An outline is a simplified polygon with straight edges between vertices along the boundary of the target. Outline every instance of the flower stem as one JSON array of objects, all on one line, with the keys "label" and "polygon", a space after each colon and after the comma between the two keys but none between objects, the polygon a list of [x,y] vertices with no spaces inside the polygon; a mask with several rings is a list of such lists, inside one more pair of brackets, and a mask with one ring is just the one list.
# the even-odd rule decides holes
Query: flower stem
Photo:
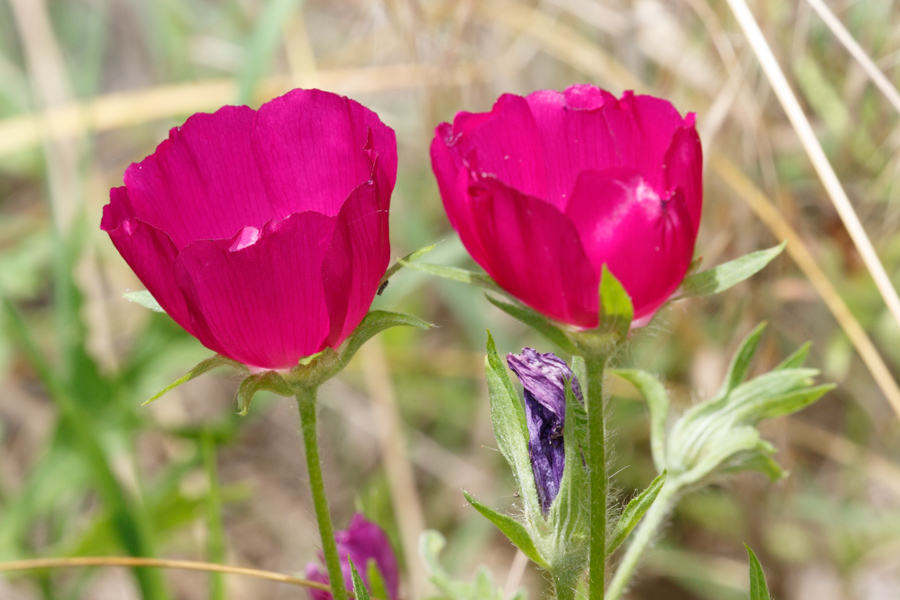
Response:
[{"label": "flower stem", "polygon": [[296,395],[300,415],[301,427],[309,476],[310,488],[322,544],[322,548],[332,590],[333,600],[349,600],[345,586],[339,557],[334,537],[334,531],[326,496],[317,439],[316,393],[318,389],[314,388],[302,388]]},{"label": "flower stem", "polygon": [[625,590],[644,552],[649,546],[677,498],[678,490],[677,486],[667,481],[652,505],[645,514],[633,535],[630,543],[614,575],[608,590],[607,600],[618,600]]},{"label": "flower stem", "polygon": [[588,382],[588,389],[586,401],[588,417],[589,447],[588,457],[590,493],[590,519],[589,600],[604,600],[607,526],[607,501],[608,487],[605,445],[605,425],[603,379],[608,355],[604,354],[586,355],[585,360]]}]

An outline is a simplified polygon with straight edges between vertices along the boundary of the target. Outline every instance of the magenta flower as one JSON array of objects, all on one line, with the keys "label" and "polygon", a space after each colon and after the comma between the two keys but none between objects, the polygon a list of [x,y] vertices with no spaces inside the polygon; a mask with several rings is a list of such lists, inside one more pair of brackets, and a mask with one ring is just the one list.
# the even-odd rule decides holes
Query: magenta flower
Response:
[{"label": "magenta flower", "polygon": [[[345,585],[348,589],[352,589],[352,574],[347,557],[349,556],[368,589],[369,587],[368,570],[370,561],[374,561],[383,579],[388,596],[385,600],[399,600],[399,567],[387,536],[381,528],[369,521],[362,514],[358,513],[353,516],[347,529],[335,532],[335,539],[340,558]],[[306,576],[310,580],[328,584],[329,580],[326,571],[315,563],[309,563],[306,568]],[[330,593],[318,590],[308,590],[313,600],[333,600]]]},{"label": "magenta flower", "polygon": [[534,309],[554,319],[582,328],[598,325],[598,287],[603,264],[620,280],[634,304],[636,323],[646,322],[679,286],[691,262],[701,214],[702,196],[701,148],[692,113],[683,118],[667,100],[627,93],[620,99],[591,85],[578,85],[561,92],[539,90],[526,97],[502,95],[489,113],[458,113],[453,122],[439,125],[431,149],[432,163],[449,220],[475,261],[504,289]]},{"label": "magenta flower", "polygon": [[566,363],[552,353],[541,353],[525,347],[520,355],[509,353],[507,357],[508,366],[516,374],[524,389],[525,410],[529,437],[528,447],[539,500],[545,516],[559,492],[565,466],[564,429],[566,408],[565,395],[565,383],[570,380],[573,393],[583,404],[583,398],[579,383]]},{"label": "magenta flower", "polygon": [[301,358],[341,344],[366,315],[389,261],[388,208],[396,177],[397,159],[395,132],[380,121],[376,114],[353,100],[320,90],[294,90],[261,106],[258,112],[245,106],[226,106],[212,114],[196,114],[174,129],[152,155],[126,169],[123,187],[113,188],[101,224],[125,260],[166,312],[207,347],[258,371],[295,367]]}]

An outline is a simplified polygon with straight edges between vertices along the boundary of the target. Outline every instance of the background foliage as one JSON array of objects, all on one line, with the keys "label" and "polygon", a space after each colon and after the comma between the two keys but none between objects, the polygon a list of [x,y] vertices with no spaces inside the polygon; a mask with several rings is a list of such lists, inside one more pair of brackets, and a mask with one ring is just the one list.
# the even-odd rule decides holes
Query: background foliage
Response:
[{"label": "background foliage", "polygon": [[[800,416],[771,423],[767,432],[792,476],[776,485],[753,473],[683,502],[644,568],[630,598],[747,598],[746,542],[758,553],[776,599],[900,598],[900,429],[886,396],[895,393],[857,355],[867,335],[892,374],[900,368],[900,330],[887,310],[726,2],[719,0],[383,0],[192,0],[0,0],[0,353],[0,560],[150,552],[159,557],[198,559],[296,573],[317,553],[293,403],[262,395],[244,419],[236,415],[234,378],[204,375],[144,409],[139,403],[210,353],[164,317],[122,300],[122,292],[141,287],[98,226],[102,206],[127,165],[145,156],[187,115],[229,103],[257,104],[292,87],[321,87],[351,96],[376,110],[398,133],[401,162],[391,221],[395,257],[440,240],[428,262],[470,266],[444,215],[426,154],[435,125],[459,110],[486,111],[498,94],[592,82],[618,93],[630,88],[667,97],[684,111],[696,111],[707,158],[705,212],[697,248],[709,266],[790,237],[788,251],[763,273],[720,297],[685,301],[657,321],[655,336],[639,335],[620,363],[659,370],[682,407],[715,393],[738,340],[762,319],[770,322],[757,369],[769,369],[807,339],[814,343],[809,363],[840,387]],[[410,572],[407,591],[427,589],[413,541],[424,523],[443,532],[449,542],[441,557],[449,572],[469,579],[483,562],[508,591],[524,584],[539,599],[546,584],[462,498],[462,487],[498,510],[516,505],[516,489],[493,443],[482,365],[488,323],[502,353],[547,345],[486,302],[478,291],[406,270],[397,275],[375,306],[411,311],[441,326],[433,331],[389,330],[322,391],[324,459],[338,527],[359,507],[387,527]],[[806,1],[757,0],[751,7],[896,286],[900,264],[900,130],[897,112]],[[189,573],[106,569],[23,572],[0,579],[0,599],[147,598],[296,598],[306,592],[263,580]],[[645,407],[627,384],[616,384],[613,397],[614,467],[624,497],[646,486],[653,477]],[[900,6],[891,0],[840,1],[828,5],[890,80],[900,82]]]}]

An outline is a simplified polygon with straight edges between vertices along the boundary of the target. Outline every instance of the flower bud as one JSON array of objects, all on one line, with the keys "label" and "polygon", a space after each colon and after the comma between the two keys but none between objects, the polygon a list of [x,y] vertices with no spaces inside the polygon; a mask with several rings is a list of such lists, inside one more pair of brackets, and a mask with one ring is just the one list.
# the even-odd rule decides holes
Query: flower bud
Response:
[{"label": "flower bud", "polygon": [[542,354],[531,348],[524,348],[521,355],[508,354],[507,363],[523,385],[526,417],[529,434],[529,452],[539,499],[545,516],[559,492],[565,463],[564,432],[566,397],[566,381],[571,381],[572,390],[578,399],[583,402],[579,383],[566,363],[552,353]]}]

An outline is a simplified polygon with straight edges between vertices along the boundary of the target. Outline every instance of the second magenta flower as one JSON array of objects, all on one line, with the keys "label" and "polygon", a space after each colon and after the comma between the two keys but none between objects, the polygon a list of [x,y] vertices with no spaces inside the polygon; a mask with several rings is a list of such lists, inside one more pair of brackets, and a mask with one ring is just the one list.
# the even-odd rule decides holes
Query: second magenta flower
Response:
[{"label": "second magenta flower", "polygon": [[431,148],[432,163],[448,216],[470,254],[500,286],[534,309],[558,321],[589,329],[598,325],[598,287],[603,265],[621,282],[632,300],[636,324],[648,320],[679,286],[692,259],[702,209],[702,152],[692,113],[683,118],[667,100],[627,93],[620,99],[591,85],[576,85],[562,92],[540,90],[526,97],[503,95],[488,114],[457,113],[453,123],[440,124]]}]

